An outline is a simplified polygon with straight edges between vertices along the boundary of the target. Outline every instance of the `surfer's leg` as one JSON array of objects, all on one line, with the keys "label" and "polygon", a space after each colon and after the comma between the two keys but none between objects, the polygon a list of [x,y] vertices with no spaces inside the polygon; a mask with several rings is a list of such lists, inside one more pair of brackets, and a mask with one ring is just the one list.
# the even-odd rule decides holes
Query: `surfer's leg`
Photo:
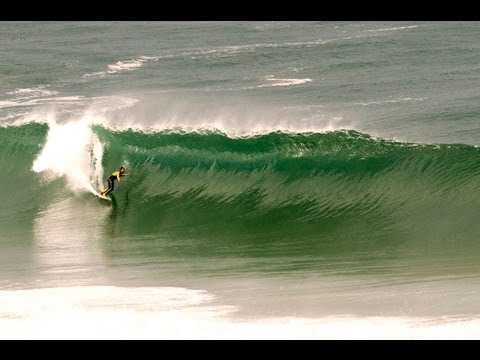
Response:
[{"label": "surfer's leg", "polygon": [[101,191],[101,195],[105,195],[109,189],[110,187],[110,181],[111,180],[107,179],[107,186],[108,187],[104,188],[105,189]]},{"label": "surfer's leg", "polygon": [[114,190],[114,182],[112,180],[108,179],[108,188],[104,193],[104,195],[106,195],[110,193],[110,192]]}]

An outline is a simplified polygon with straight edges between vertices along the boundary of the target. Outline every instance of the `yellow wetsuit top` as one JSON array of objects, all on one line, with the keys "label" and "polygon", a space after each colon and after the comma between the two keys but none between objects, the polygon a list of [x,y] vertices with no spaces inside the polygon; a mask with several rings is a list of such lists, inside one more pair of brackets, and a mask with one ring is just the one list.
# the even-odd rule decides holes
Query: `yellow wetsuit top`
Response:
[{"label": "yellow wetsuit top", "polygon": [[120,174],[120,171],[116,171],[114,172],[113,172],[109,178],[109,179],[113,181],[117,179],[119,180],[121,175],[122,176],[124,176]]}]

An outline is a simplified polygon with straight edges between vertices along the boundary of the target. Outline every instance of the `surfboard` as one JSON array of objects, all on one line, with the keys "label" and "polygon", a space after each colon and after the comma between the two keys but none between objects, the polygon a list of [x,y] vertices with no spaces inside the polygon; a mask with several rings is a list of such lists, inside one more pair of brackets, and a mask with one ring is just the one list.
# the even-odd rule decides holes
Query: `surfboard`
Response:
[{"label": "surfboard", "polygon": [[99,198],[104,199],[110,201],[111,201],[113,200],[109,197],[104,195],[98,194]]},{"label": "surfboard", "polygon": [[94,186],[91,182],[89,188],[92,193],[96,195],[100,198],[108,201],[112,201],[113,200],[109,197],[101,194],[101,191]]},{"label": "surfboard", "polygon": [[105,195],[103,195],[99,193],[97,193],[98,197],[102,199],[109,200],[107,201],[111,201],[113,200],[109,197]]}]

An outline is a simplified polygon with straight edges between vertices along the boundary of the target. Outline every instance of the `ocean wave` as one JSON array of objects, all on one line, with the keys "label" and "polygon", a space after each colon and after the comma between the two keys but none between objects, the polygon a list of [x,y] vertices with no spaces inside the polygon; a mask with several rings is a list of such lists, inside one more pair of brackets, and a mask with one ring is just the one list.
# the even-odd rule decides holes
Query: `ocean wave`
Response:
[{"label": "ocean wave", "polygon": [[[3,170],[4,187],[10,193],[29,198],[83,197],[85,201],[97,201],[90,193],[92,183],[98,188],[105,184],[104,174],[113,171],[121,164],[127,164],[130,175],[114,192],[114,209],[129,209],[114,230],[133,236],[144,234],[176,234],[201,238],[223,234],[211,240],[219,243],[216,251],[224,251],[223,242],[236,241],[252,233],[258,238],[265,236],[280,243],[295,237],[300,251],[313,251],[304,244],[316,243],[316,251],[341,251],[341,244],[360,239],[377,243],[377,249],[400,246],[405,237],[421,241],[417,246],[451,236],[457,240],[443,245],[457,252],[470,252],[470,242],[480,230],[474,216],[480,209],[472,194],[480,193],[480,149],[469,145],[400,143],[373,137],[353,131],[337,131],[322,133],[297,133],[275,132],[255,136],[231,137],[218,131],[188,132],[181,130],[146,132],[129,130],[115,131],[99,125],[72,125],[32,124],[14,127],[0,127],[0,164]],[[19,203],[4,196],[6,204],[4,212],[14,212]],[[26,196],[25,190],[34,187],[40,193]],[[22,203],[22,207],[33,206],[31,201]],[[14,190],[19,177],[21,188]],[[335,248],[328,247],[333,241],[337,242]]]},{"label": "ocean wave", "polygon": [[356,105],[360,105],[364,106],[377,105],[387,104],[394,103],[404,103],[417,102],[421,102],[427,100],[428,100],[428,98],[418,97],[420,98],[404,97],[400,97],[391,99],[374,101],[362,102],[356,102],[352,104]]},{"label": "ocean wave", "polygon": [[0,108],[20,107],[29,106],[36,106],[45,104],[54,103],[55,105],[59,105],[69,103],[73,103],[84,100],[86,98],[82,96],[59,96],[61,97],[39,98],[20,98],[13,100],[8,100],[0,101]]},{"label": "ocean wave", "polygon": [[95,77],[103,77],[108,74],[112,74],[135,70],[141,67],[146,63],[150,61],[156,61],[161,57],[149,56],[140,56],[140,57],[128,60],[118,61],[116,63],[107,65],[107,70],[103,71],[96,72],[84,74],[82,77],[84,78]]},{"label": "ocean wave", "polygon": [[312,82],[312,79],[308,78],[301,78],[303,79],[295,78],[276,78],[273,76],[267,76],[265,79],[271,83],[263,84],[256,87],[266,87],[287,86],[304,84],[310,82]]},{"label": "ocean wave", "polygon": [[417,25],[410,25],[406,26],[402,26],[386,28],[374,29],[364,30],[364,32],[380,32],[395,31],[409,29],[417,28],[419,26]]},{"label": "ocean wave", "polygon": [[37,86],[39,87],[31,88],[18,88],[12,91],[5,93],[9,95],[14,95],[16,99],[29,99],[39,97],[44,97],[48,96],[57,95],[59,91],[51,90],[47,89],[48,86]]}]

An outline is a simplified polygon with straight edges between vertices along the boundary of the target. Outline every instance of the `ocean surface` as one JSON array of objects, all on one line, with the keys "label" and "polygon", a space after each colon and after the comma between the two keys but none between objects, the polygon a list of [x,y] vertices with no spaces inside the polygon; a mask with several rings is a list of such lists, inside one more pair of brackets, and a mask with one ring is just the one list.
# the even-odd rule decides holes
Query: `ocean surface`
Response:
[{"label": "ocean surface", "polygon": [[[24,22],[0,22],[0,339],[480,339],[480,22],[141,22]],[[94,194],[122,164],[130,175],[117,182],[109,203]]]}]

